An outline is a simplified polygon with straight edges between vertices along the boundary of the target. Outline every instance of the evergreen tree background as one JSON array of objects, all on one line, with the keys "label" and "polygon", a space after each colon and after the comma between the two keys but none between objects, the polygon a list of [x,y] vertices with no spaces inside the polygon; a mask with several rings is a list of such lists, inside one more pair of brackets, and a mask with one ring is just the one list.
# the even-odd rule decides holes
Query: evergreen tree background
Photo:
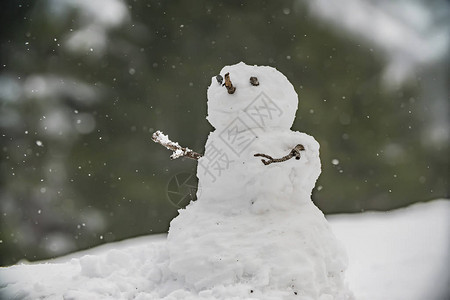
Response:
[{"label": "evergreen tree background", "polygon": [[[206,91],[211,79],[223,66],[241,61],[251,64],[274,66],[288,77],[299,95],[299,107],[293,129],[311,134],[320,142],[323,171],[313,195],[314,202],[326,213],[354,212],[395,209],[416,202],[449,196],[448,171],[448,138],[439,143],[431,143],[424,139],[426,125],[432,118],[420,77],[390,89],[383,88],[382,75],[385,57],[368,46],[313,19],[302,1],[243,2],[97,0],[98,9],[113,12],[117,7],[112,23],[82,8],[88,1],[9,1],[2,1],[0,35],[0,131],[1,151],[0,174],[0,265],[14,264],[21,259],[38,260],[138,235],[166,232],[171,219],[177,215],[177,208],[168,200],[167,191],[171,178],[180,173],[196,174],[196,162],[183,159],[171,162],[168,151],[151,141],[151,133],[160,128],[174,140],[199,152],[203,152],[207,136],[213,129],[206,120]],[[91,42],[75,37],[79,32],[92,35]]]}]

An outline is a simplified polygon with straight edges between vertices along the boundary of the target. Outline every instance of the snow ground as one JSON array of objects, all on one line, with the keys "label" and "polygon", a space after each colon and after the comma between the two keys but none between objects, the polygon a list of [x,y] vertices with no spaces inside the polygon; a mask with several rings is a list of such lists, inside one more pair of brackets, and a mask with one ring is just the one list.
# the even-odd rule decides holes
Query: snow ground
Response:
[{"label": "snow ground", "polygon": [[[332,229],[348,251],[350,266],[347,272],[347,279],[358,300],[450,300],[450,278],[449,274],[450,258],[450,200],[435,200],[388,212],[369,212],[328,216]],[[250,295],[231,298],[226,287],[219,285],[210,290],[195,296],[184,291],[183,287],[166,273],[167,255],[165,251],[165,235],[156,235],[136,238],[105,245],[86,251],[39,263],[24,263],[0,269],[0,299],[199,299],[278,299],[267,295]]]},{"label": "snow ground", "polygon": [[357,299],[378,300],[450,300],[450,200],[436,200],[425,203],[420,203],[401,209],[385,212],[368,212],[359,214],[337,215],[327,217],[337,238],[343,242],[349,255],[350,263],[347,273],[347,279]]}]

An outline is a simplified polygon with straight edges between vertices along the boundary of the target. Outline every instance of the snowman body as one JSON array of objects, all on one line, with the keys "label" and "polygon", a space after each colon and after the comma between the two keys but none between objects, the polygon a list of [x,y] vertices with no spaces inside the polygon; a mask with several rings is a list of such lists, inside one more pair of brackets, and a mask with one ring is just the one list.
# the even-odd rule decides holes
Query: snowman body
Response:
[{"label": "snowman body", "polygon": [[[220,73],[223,77],[228,72],[236,92],[229,95],[227,89],[213,76],[208,92],[208,121],[217,129],[209,135],[205,148],[205,154],[199,161],[197,175],[199,179],[198,200],[189,204],[171,223],[168,237],[169,269],[194,290],[201,291],[219,284],[227,287],[246,286],[251,293],[279,292],[279,297],[298,299],[351,299],[351,294],[344,285],[344,272],[346,268],[346,255],[331,231],[323,214],[311,201],[311,192],[321,171],[319,153],[319,143],[308,134],[290,131],[299,101],[294,89],[283,74],[271,67],[249,66],[243,63],[224,67]],[[264,153],[274,157],[282,157],[289,153],[298,143],[305,147],[299,160],[293,158],[283,162],[264,165],[255,154]],[[255,86],[250,83],[250,77],[257,77],[259,84]]]}]

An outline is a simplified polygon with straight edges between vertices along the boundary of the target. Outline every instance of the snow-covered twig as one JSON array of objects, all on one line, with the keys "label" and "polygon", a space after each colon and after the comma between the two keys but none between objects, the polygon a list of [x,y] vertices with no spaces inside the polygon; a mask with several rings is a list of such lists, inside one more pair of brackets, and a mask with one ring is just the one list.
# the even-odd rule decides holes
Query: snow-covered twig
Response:
[{"label": "snow-covered twig", "polygon": [[153,132],[152,139],[153,141],[162,145],[173,152],[171,156],[170,155],[171,159],[175,159],[180,157],[185,156],[189,158],[197,160],[202,157],[202,155],[186,147],[182,147],[176,142],[171,141],[168,136],[169,135],[164,135],[162,131],[157,130],[154,134]]},{"label": "snow-covered twig", "polygon": [[277,159],[265,154],[259,153],[253,155],[256,157],[263,157],[267,159],[268,160],[261,159],[262,162],[266,165],[277,162],[283,162],[288,160],[294,157],[298,160],[300,159],[301,155],[300,151],[304,151],[305,149],[303,145],[299,144],[293,148],[289,154],[281,158]]}]

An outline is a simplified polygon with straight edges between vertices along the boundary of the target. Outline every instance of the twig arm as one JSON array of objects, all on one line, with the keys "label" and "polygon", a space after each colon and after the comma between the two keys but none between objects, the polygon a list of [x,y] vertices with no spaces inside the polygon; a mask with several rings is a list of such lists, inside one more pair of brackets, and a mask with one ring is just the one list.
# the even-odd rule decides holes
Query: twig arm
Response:
[{"label": "twig arm", "polygon": [[159,131],[159,130],[154,133],[153,132],[152,139],[153,141],[162,145],[173,152],[171,156],[170,155],[171,159],[175,159],[184,156],[193,159],[197,160],[202,157],[202,155],[186,147],[182,147],[176,142],[171,141],[168,136],[163,134],[163,132]]},{"label": "twig arm", "polygon": [[265,164],[263,165],[268,165],[272,163],[281,162],[283,162],[295,157],[296,160],[299,160],[301,157],[301,151],[305,150],[304,146],[300,144],[297,144],[291,151],[288,155],[284,156],[281,158],[274,158],[268,155],[260,153],[254,154],[255,157],[263,157],[267,159],[268,160],[261,159],[261,161]]}]

